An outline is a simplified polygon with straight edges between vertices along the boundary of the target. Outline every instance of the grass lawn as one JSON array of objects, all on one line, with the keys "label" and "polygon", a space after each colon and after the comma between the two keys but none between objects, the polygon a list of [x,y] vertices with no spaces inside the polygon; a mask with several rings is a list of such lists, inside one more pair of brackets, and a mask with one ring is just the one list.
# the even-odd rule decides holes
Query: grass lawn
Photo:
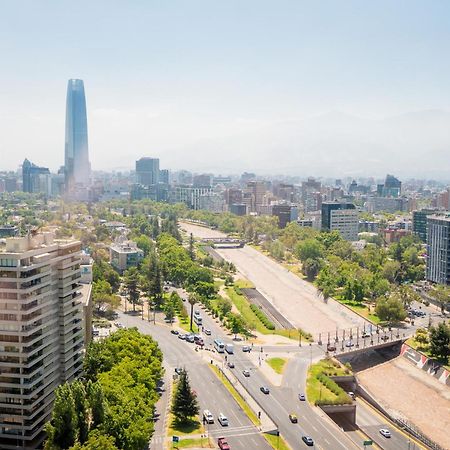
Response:
[{"label": "grass lawn", "polygon": [[[187,333],[191,333],[190,326],[190,318],[186,319],[179,317],[179,326]],[[193,333],[198,333],[198,328],[194,322],[193,323]]]},{"label": "grass lawn", "polygon": [[265,433],[263,436],[274,449],[285,450],[291,450],[291,448],[286,442],[281,435],[277,436],[270,434]]},{"label": "grass lawn", "polygon": [[328,400],[333,403],[338,397],[322,383],[317,379],[317,375],[322,373],[330,376],[350,375],[351,373],[349,370],[342,366],[336,361],[329,359],[325,359],[309,367],[308,371],[306,392],[308,401],[313,405],[318,400]]},{"label": "grass lawn", "polygon": [[266,360],[267,363],[276,373],[281,374],[283,373],[287,360],[286,358],[274,357]]},{"label": "grass lawn", "polygon": [[214,447],[208,438],[189,437],[205,433],[204,428],[200,421],[196,419],[187,423],[179,424],[175,422],[172,413],[169,416],[169,424],[168,435],[170,439],[173,436],[179,436],[180,440],[177,444],[174,444],[174,448],[194,448],[203,447],[212,448]]},{"label": "grass lawn", "polygon": [[299,339],[299,333],[302,333],[302,339],[307,340],[311,338],[308,334],[296,329],[289,330],[285,329],[274,330],[270,330],[263,325],[263,324],[251,309],[250,307],[250,303],[244,295],[237,293],[233,287],[229,287],[225,289],[228,296],[237,308],[246,321],[254,327],[254,329],[262,334],[275,334],[297,340]]},{"label": "grass lawn", "polygon": [[357,302],[340,298],[338,296],[334,298],[338,301],[338,302],[347,306],[355,312],[359,314],[376,325],[380,325],[381,321],[378,316],[374,313],[369,311],[368,307],[364,304]]},{"label": "grass lawn", "polygon": [[221,373],[218,368],[214,365],[209,365],[209,366],[233,397],[238,404],[243,410],[249,418],[253,423],[254,425],[258,426],[260,425],[260,421],[244,399],[234,387],[228,380],[227,378],[223,377]]},{"label": "grass lawn", "polygon": [[255,288],[255,285],[250,281],[246,279],[237,279],[234,284],[238,287],[241,288]]},{"label": "grass lawn", "polygon": [[211,439],[212,438],[188,438],[186,439],[182,437],[180,437],[180,441],[176,444],[171,445],[169,448],[175,448],[173,449],[184,448],[215,448],[215,446]]}]

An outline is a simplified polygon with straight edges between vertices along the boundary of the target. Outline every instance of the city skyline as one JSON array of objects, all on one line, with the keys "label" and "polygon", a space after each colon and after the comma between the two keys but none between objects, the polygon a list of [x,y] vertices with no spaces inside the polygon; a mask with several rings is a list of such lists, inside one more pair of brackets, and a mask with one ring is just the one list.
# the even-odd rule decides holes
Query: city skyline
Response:
[{"label": "city skyline", "polygon": [[[300,175],[357,176],[395,172],[402,176],[424,176],[444,180],[450,170],[448,159],[450,114],[448,60],[450,36],[446,21],[450,6],[443,3],[389,2],[360,6],[358,2],[315,4],[287,1],[275,7],[268,2],[216,5],[203,2],[189,8],[180,3],[157,5],[134,3],[128,9],[100,1],[83,13],[85,2],[63,7],[45,2],[38,7],[29,2],[30,19],[13,3],[4,8],[1,36],[5,46],[0,113],[5,127],[0,140],[4,169],[15,169],[25,157],[41,162],[54,171],[63,164],[60,153],[63,140],[63,84],[67,78],[81,78],[89,83],[89,125],[92,167],[96,170],[132,168],[134,161],[144,154],[164,159],[166,167],[223,173],[253,170],[263,174],[275,172]],[[23,38],[28,33],[41,37],[39,47]]]}]

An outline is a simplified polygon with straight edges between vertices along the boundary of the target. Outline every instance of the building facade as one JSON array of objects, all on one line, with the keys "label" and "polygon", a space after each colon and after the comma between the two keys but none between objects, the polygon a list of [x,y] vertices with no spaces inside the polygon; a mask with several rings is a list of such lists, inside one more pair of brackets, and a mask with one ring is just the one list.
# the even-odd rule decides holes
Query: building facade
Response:
[{"label": "building facade", "polygon": [[44,438],[43,427],[50,418],[55,388],[63,382],[73,380],[81,373],[84,344],[82,297],[79,284],[81,243],[77,241],[56,241],[51,233],[44,233],[33,236],[7,238],[5,246],[0,250],[0,371],[0,449],[39,448]]},{"label": "building facade", "polygon": [[32,163],[27,159],[25,159],[22,165],[22,181],[23,179],[22,189],[24,192],[33,193],[37,193],[41,192],[47,194],[51,193],[51,175],[49,169],[44,167],[40,167]]},{"label": "building facade", "polygon": [[423,242],[427,242],[427,217],[436,213],[435,209],[424,209],[420,210],[412,211],[412,223],[413,231]]},{"label": "building facade", "polygon": [[121,274],[130,268],[138,266],[144,257],[144,252],[138,248],[135,242],[126,240],[120,240],[120,237],[119,240],[110,246],[110,264]]},{"label": "building facade", "polygon": [[158,185],[159,181],[160,172],[159,165],[159,158],[143,157],[136,161],[136,179],[138,184],[145,186],[149,186]]},{"label": "building facade", "polygon": [[321,218],[322,222],[322,230],[338,231],[345,240],[354,241],[358,240],[359,224],[359,214],[354,204],[347,202],[322,202],[322,214]]},{"label": "building facade", "polygon": [[83,80],[77,79],[71,79],[68,81],[66,105],[65,153],[65,185],[66,193],[69,198],[81,199],[85,200],[88,196],[87,191],[91,183],[91,169],[89,159],[87,118],[85,93]]},{"label": "building facade", "polygon": [[450,215],[433,215],[427,217],[427,261],[426,272],[427,280],[437,283],[450,285]]}]

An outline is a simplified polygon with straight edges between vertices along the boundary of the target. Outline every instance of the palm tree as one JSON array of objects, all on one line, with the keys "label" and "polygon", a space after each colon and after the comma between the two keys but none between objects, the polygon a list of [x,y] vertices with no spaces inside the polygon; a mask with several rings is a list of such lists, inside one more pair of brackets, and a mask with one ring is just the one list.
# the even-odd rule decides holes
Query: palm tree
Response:
[{"label": "palm tree", "polygon": [[191,306],[190,319],[190,330],[193,331],[193,309],[194,305],[198,302],[198,298],[196,294],[195,293],[191,293],[189,296],[188,301],[189,302]]}]

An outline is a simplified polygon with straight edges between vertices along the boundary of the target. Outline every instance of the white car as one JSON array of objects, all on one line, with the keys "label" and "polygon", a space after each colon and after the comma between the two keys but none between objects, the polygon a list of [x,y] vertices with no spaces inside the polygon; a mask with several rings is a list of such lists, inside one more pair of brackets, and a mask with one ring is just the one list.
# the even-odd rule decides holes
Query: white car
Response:
[{"label": "white car", "polygon": [[222,413],[220,413],[218,417],[218,422],[223,426],[227,426],[229,425],[228,420],[228,418]]},{"label": "white car", "polygon": [[209,424],[213,424],[214,423],[214,419],[212,413],[208,410],[204,410],[203,413],[203,417],[205,422]]},{"label": "white car", "polygon": [[211,330],[207,328],[205,330],[204,328],[204,333],[209,336],[210,334],[211,336]]},{"label": "white car", "polygon": [[244,369],[243,372],[242,372],[245,377],[249,377],[250,375],[250,371],[248,369]]},{"label": "white car", "polygon": [[386,438],[391,438],[391,432],[387,429],[383,428],[379,430],[380,434]]}]

